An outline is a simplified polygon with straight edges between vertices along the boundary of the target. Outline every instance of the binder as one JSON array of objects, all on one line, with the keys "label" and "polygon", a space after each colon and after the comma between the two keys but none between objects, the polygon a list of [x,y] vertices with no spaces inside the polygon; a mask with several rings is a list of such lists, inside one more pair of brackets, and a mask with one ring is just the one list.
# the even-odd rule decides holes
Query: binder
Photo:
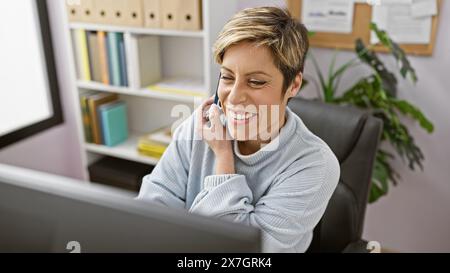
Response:
[{"label": "binder", "polygon": [[183,0],[164,0],[160,2],[161,6],[160,5],[161,10],[162,22],[162,28],[167,29],[176,29],[178,28],[179,16],[178,12],[179,12],[178,6],[179,6],[181,1],[185,1]]},{"label": "binder", "polygon": [[125,9],[124,24],[124,25],[138,27],[143,27],[144,25],[143,10],[143,0],[123,0],[125,4],[124,11]]},{"label": "binder", "polygon": [[144,0],[144,26],[150,28],[161,28],[161,24],[160,5],[161,0]]},{"label": "binder", "polygon": [[119,40],[119,57],[120,69],[120,73],[121,85],[127,87],[128,85],[127,65],[126,58],[125,44],[123,35],[122,34]]},{"label": "binder", "polygon": [[68,21],[71,22],[79,22],[81,19],[81,9],[80,4],[78,1],[72,0],[66,0],[66,6]]},{"label": "binder", "polygon": [[81,59],[82,61],[81,54],[81,50],[80,45],[78,41],[78,34],[77,30],[72,30],[71,32],[73,48],[74,50],[74,59],[75,59],[77,79],[82,79],[83,77],[83,73]]},{"label": "binder", "polygon": [[98,41],[97,33],[93,31],[89,31],[88,33],[87,31],[87,37],[89,53],[90,67],[92,79],[90,80],[98,82],[102,82],[102,77],[100,59],[100,55]]},{"label": "binder", "polygon": [[117,26],[125,25],[127,13],[126,15],[126,9],[127,3],[126,5],[127,0],[112,0],[109,5],[109,9],[110,17],[107,23],[113,25],[119,25]]},{"label": "binder", "polygon": [[184,30],[196,31],[202,29],[202,0],[183,0],[179,2],[178,10],[179,18],[179,29]]},{"label": "binder", "polygon": [[133,35],[130,33],[124,33],[124,38],[125,48],[127,59],[126,61],[127,65],[127,80],[128,86],[132,89],[138,89],[141,87],[140,84],[139,72],[140,72],[139,68],[140,58],[138,54],[138,50],[137,39],[140,35]]},{"label": "binder", "polygon": [[[138,89],[142,88],[159,81],[161,78],[162,73],[161,69],[160,40],[160,36],[148,35],[136,35],[128,38],[126,41],[126,49],[130,58],[128,61],[128,74],[130,78],[128,80],[130,87]],[[145,58],[141,58],[138,56],[145,56]]]},{"label": "binder", "polygon": [[112,7],[113,3],[117,0],[94,0],[94,6],[95,14],[94,18],[96,19],[97,23],[104,24],[111,24],[112,21],[113,23],[113,9]]},{"label": "binder", "polygon": [[94,0],[78,0],[80,1],[81,15],[80,21],[82,22],[89,23],[94,23],[95,14],[94,7]]},{"label": "binder", "polygon": [[123,34],[122,33],[112,32],[108,32],[107,36],[108,40],[108,51],[109,55],[110,73],[110,81],[112,77],[112,84],[116,86],[121,86],[120,73],[120,63],[119,42],[120,38]]},{"label": "binder", "polygon": [[108,36],[108,32],[104,35],[106,35],[106,40],[105,38],[106,46],[106,51],[108,60],[107,65],[108,63],[108,70],[109,80],[108,84],[110,85],[114,85],[113,76],[112,61],[110,43]]},{"label": "binder", "polygon": [[89,55],[87,42],[86,31],[82,29],[75,29],[72,33],[74,46],[75,50],[75,57],[77,65],[78,79],[85,81],[91,81],[91,75],[89,59]]},{"label": "binder", "polygon": [[99,51],[99,58],[101,74],[101,82],[104,84],[109,84],[110,82],[108,58],[108,51],[106,39],[106,33],[102,31],[98,31],[97,35]]}]

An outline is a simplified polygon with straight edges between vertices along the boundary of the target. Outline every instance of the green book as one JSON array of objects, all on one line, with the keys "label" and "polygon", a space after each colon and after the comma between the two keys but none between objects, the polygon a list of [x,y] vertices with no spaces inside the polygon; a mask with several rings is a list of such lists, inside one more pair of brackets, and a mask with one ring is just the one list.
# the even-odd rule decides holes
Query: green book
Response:
[{"label": "green book", "polygon": [[88,92],[80,96],[80,102],[82,113],[82,118],[85,140],[88,143],[92,143],[93,141],[92,127],[89,109],[88,104],[88,97],[96,93],[94,92]]}]

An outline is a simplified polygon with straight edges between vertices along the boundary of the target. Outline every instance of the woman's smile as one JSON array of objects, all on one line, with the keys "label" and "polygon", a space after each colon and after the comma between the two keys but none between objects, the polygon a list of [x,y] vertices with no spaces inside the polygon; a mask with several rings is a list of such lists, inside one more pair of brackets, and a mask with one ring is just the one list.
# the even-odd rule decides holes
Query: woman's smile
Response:
[{"label": "woman's smile", "polygon": [[253,121],[257,118],[257,114],[243,111],[238,111],[228,110],[227,113],[227,117],[229,124],[236,125],[243,125]]}]

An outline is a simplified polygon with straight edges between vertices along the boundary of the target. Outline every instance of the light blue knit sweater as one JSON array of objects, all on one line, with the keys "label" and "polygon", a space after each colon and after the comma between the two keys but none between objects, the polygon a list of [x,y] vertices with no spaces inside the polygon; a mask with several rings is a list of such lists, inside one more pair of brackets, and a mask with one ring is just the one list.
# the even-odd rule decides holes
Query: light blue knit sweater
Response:
[{"label": "light blue knit sweater", "polygon": [[236,174],[214,175],[215,158],[214,154],[205,141],[194,139],[195,114],[182,123],[174,133],[174,139],[151,174],[144,177],[142,186],[137,199],[152,201],[171,207],[185,208],[190,212],[242,223],[260,228],[262,232],[263,252],[304,252],[311,243],[313,229],[320,219],[338,182],[340,171],[337,159],[326,143],[309,131],[297,115],[287,108],[285,124],[280,131],[277,141],[273,141],[252,155],[241,155],[236,141],[233,142]]}]

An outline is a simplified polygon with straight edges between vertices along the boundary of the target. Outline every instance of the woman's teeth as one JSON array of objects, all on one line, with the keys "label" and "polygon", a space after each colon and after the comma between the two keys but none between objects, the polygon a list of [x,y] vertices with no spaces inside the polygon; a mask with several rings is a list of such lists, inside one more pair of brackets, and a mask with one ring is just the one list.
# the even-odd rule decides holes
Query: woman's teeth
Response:
[{"label": "woman's teeth", "polygon": [[231,117],[237,120],[244,120],[249,119],[256,115],[257,114],[251,113],[240,114],[234,113],[232,111],[232,113]]}]

